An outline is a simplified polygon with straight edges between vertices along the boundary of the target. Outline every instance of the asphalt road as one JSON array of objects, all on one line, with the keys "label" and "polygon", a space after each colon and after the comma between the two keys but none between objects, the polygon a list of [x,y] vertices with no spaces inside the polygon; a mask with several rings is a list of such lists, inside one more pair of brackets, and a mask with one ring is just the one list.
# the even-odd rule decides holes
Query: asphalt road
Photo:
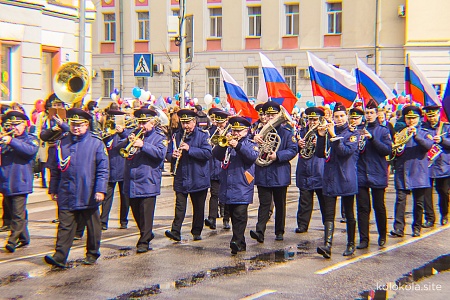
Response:
[{"label": "asphalt road", "polygon": [[[73,267],[63,271],[53,270],[43,262],[43,256],[53,252],[57,225],[50,222],[56,215],[56,206],[48,197],[44,189],[36,188],[28,203],[31,243],[28,247],[19,249],[13,255],[0,249],[0,299],[143,299],[156,297],[163,299],[243,299],[357,299],[369,294],[385,297],[383,291],[363,293],[378,288],[389,287],[388,298],[403,299],[447,299],[450,292],[450,272],[439,272],[450,268],[450,259],[440,259],[432,266],[423,266],[439,257],[450,253],[450,236],[449,225],[423,230],[421,238],[412,238],[410,225],[412,221],[411,213],[407,214],[407,235],[403,238],[389,238],[385,248],[380,249],[377,244],[376,225],[371,225],[371,243],[368,249],[358,250],[354,256],[347,258],[342,256],[346,243],[345,224],[336,222],[332,259],[327,260],[316,254],[316,247],[322,243],[323,235],[320,212],[316,201],[309,232],[305,234],[295,234],[298,191],[295,184],[288,189],[288,199],[285,241],[275,241],[273,219],[268,224],[264,244],[259,244],[250,238],[248,231],[256,225],[258,201],[256,193],[254,203],[250,207],[247,234],[247,252],[234,256],[230,254],[229,243],[231,232],[223,229],[219,218],[217,230],[204,229],[202,241],[193,241],[190,233],[191,209],[190,204],[182,233],[182,242],[175,243],[164,237],[164,231],[170,227],[174,213],[174,194],[170,186],[163,187],[162,194],[158,197],[155,218],[155,238],[152,242],[153,251],[143,254],[136,254],[137,230],[130,211],[129,229],[118,230],[118,206],[115,200],[108,231],[103,231],[101,249],[102,255],[95,266],[82,266],[79,261],[84,257],[85,237],[80,241],[75,241],[69,259]],[[388,230],[392,229],[395,192],[391,187],[387,189],[386,202],[389,220]],[[408,199],[407,211],[412,212],[411,199]],[[0,233],[0,238],[6,239],[8,233]],[[396,285],[399,281],[405,284]]]}]

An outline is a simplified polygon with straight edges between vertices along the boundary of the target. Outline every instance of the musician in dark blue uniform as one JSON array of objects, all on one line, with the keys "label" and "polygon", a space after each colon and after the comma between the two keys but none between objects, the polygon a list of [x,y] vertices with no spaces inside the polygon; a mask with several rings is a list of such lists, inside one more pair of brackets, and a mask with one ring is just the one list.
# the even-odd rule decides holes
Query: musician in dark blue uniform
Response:
[{"label": "musician in dark blue uniform", "polygon": [[395,214],[394,229],[389,233],[394,237],[404,237],[406,199],[408,192],[412,192],[414,204],[413,209],[414,217],[412,227],[412,237],[419,237],[422,225],[424,200],[425,195],[431,187],[429,177],[427,153],[434,144],[433,135],[427,130],[420,127],[420,117],[422,117],[422,110],[416,106],[410,105],[401,110],[407,126],[405,130],[410,138],[407,141],[403,146],[396,147],[396,156],[394,162],[394,179],[397,195],[395,205]]},{"label": "musician in dark blue uniform", "polygon": [[[167,151],[168,142],[163,132],[157,128],[155,119],[157,112],[150,109],[142,108],[134,112],[134,116],[138,119],[138,126],[137,133],[130,134],[128,143],[133,143],[129,151],[129,155],[126,160],[124,175],[124,192],[130,199],[130,203],[134,217],[140,231],[140,237],[137,244],[137,253],[144,253],[150,250],[150,241],[155,237],[152,232],[155,208],[156,204],[156,196],[160,195],[162,172],[159,166],[164,159]],[[127,146],[122,143],[123,147]]]},{"label": "musician in dark blue uniform", "polygon": [[[210,176],[211,186],[210,190],[209,211],[208,217],[205,221],[205,226],[207,226],[211,229],[216,229],[216,218],[218,217],[219,197],[219,193],[220,185],[219,176],[221,168],[221,162],[217,158],[213,157],[210,160]],[[222,135],[225,136],[226,134],[225,130],[227,130],[228,120],[230,114],[224,111],[216,111],[214,114],[215,124],[216,122],[216,128],[210,135],[210,140],[214,135],[218,136]],[[223,212],[227,211],[227,216],[222,215],[224,219],[223,218],[224,229],[230,229],[229,220],[229,212],[224,207]],[[226,206],[222,203],[221,204],[222,206]]]},{"label": "musician in dark blue uniform", "polygon": [[6,134],[1,138],[0,145],[1,152],[0,171],[0,192],[3,196],[4,210],[10,212],[11,216],[11,221],[10,228],[11,232],[5,247],[8,252],[14,252],[16,248],[27,246],[30,242],[30,238],[28,230],[28,226],[26,205],[28,194],[32,193],[33,189],[33,181],[34,177],[33,170],[34,159],[37,153],[39,146],[37,139],[27,133],[26,129],[29,118],[23,113],[16,111],[10,111],[2,117],[2,123],[5,128],[5,132],[12,131],[10,135]]},{"label": "musician in dark blue uniform", "polygon": [[231,253],[236,254],[240,251],[246,251],[246,245],[244,233],[247,225],[248,215],[248,205],[253,203],[254,185],[255,170],[254,163],[259,154],[257,145],[248,138],[248,134],[250,122],[244,118],[240,117],[232,117],[230,121],[232,132],[228,136],[233,138],[228,141],[228,147],[215,146],[213,150],[213,155],[222,162],[222,169],[220,173],[220,201],[228,206],[230,212],[233,232],[233,236],[230,242]]},{"label": "musician in dark blue uniform", "polygon": [[323,157],[326,159],[324,167],[322,192],[324,196],[323,206],[325,209],[323,218],[325,230],[324,235],[324,246],[317,247],[317,252],[325,258],[330,258],[334,228],[336,204],[337,197],[341,195],[347,222],[347,247],[343,254],[345,257],[353,254],[355,250],[355,238],[356,222],[354,214],[354,195],[358,193],[357,178],[358,144],[359,134],[357,130],[351,131],[348,124],[348,118],[345,106],[338,102],[334,107],[333,116],[334,123],[329,123],[325,126],[319,126],[316,153],[319,157]]},{"label": "musician in dark blue uniform", "polygon": [[68,109],[67,115],[69,121],[70,131],[56,144],[58,167],[53,167],[49,190],[52,198],[58,202],[58,214],[59,220],[55,253],[44,257],[48,264],[65,269],[70,249],[72,245],[78,222],[83,221],[87,226],[87,250],[84,264],[94,264],[100,255],[101,226],[99,210],[98,208],[106,193],[109,174],[109,163],[107,150],[101,139],[89,131],[89,123],[91,116],[86,112],[77,108]]},{"label": "musician in dark blue uniform", "polygon": [[[267,153],[267,159],[271,163],[264,166],[257,165],[255,170],[256,174],[255,183],[258,188],[258,194],[260,203],[258,211],[258,221],[256,225],[256,231],[251,230],[249,235],[260,243],[264,243],[264,236],[267,223],[270,217],[269,212],[272,201],[275,203],[275,240],[282,241],[285,230],[286,200],[287,188],[291,183],[291,168],[290,161],[297,155],[297,142],[290,129],[282,125],[278,125],[275,129],[276,133],[281,139],[278,151]],[[263,104],[263,110],[269,122],[279,115],[281,110],[280,105],[272,100]],[[259,144],[263,143],[262,137],[259,133],[254,138]]]},{"label": "musician in dark blue uniform", "polygon": [[369,223],[371,208],[369,189],[371,190],[372,200],[379,235],[378,242],[378,246],[384,246],[386,242],[387,226],[387,217],[385,203],[385,190],[388,185],[388,164],[385,157],[392,153],[392,142],[390,133],[388,128],[380,124],[377,113],[378,108],[376,102],[371,98],[365,108],[366,125],[361,131],[359,146],[358,173],[358,193],[356,196],[357,201],[358,223],[360,242],[356,249],[364,249],[368,247],[369,243]]},{"label": "musician in dark blue uniform", "polygon": [[[440,224],[445,226],[448,222],[448,210],[449,200],[450,178],[450,135],[450,124],[443,122],[440,118],[440,106],[435,105],[424,107],[425,113],[427,117],[427,121],[422,124],[423,128],[428,130],[431,135],[433,136],[434,144],[428,155],[431,186],[435,185],[435,188],[438,194],[440,217]],[[421,226],[425,228],[434,226],[435,218],[433,195],[432,188],[426,193],[425,198],[424,213],[426,222]]]},{"label": "musician in dark blue uniform", "polygon": [[[110,171],[106,196],[104,201],[102,201],[102,208],[100,217],[102,225],[102,230],[108,230],[108,224],[109,216],[113,202],[114,195],[116,184],[119,188],[120,204],[120,215],[119,219],[120,225],[119,229],[126,229],[128,224],[129,202],[129,198],[124,192],[123,183],[125,160],[120,154],[119,152],[121,148],[120,145],[122,142],[127,140],[127,135],[124,129],[121,125],[115,125],[116,132],[102,139],[105,144],[108,152]],[[108,122],[114,122],[115,116],[124,115],[127,113],[117,110],[108,110]]]},{"label": "musician in dark blue uniform", "polygon": [[251,125],[251,131],[252,135],[257,134],[262,127],[263,126],[267,123],[266,117],[264,111],[263,112],[263,107],[264,103],[260,103],[255,106],[255,109],[258,113],[258,120]]},{"label": "musician in dark blue uniform", "polygon": [[175,137],[176,146],[172,141],[168,150],[168,155],[173,156],[176,160],[174,168],[174,177],[173,188],[176,194],[175,215],[171,230],[166,230],[165,235],[169,238],[176,241],[181,241],[181,228],[186,214],[187,198],[189,194],[193,207],[193,219],[191,232],[194,241],[202,240],[201,233],[203,228],[205,203],[208,189],[210,186],[210,178],[209,161],[212,156],[212,148],[208,142],[209,136],[208,132],[200,130],[196,125],[196,114],[192,110],[186,109],[182,109],[177,112],[182,124],[182,131],[177,133]]},{"label": "musician in dark blue uniform", "polygon": [[[319,200],[319,205],[323,204],[322,183],[323,170],[325,159],[323,158],[319,158],[314,152],[317,137],[316,135],[317,127],[320,123],[320,118],[324,116],[324,112],[323,109],[316,107],[308,107],[305,111],[308,121],[307,127],[301,129],[298,139],[299,153],[296,171],[296,185],[299,189],[300,193],[297,215],[297,227],[295,231],[297,233],[306,233],[308,230],[313,208],[313,198],[314,192]],[[312,129],[311,141],[305,140],[305,135]],[[308,153],[305,151],[310,151],[313,153]],[[312,149],[307,149],[308,147],[312,147]],[[324,211],[322,207],[320,211]]]}]

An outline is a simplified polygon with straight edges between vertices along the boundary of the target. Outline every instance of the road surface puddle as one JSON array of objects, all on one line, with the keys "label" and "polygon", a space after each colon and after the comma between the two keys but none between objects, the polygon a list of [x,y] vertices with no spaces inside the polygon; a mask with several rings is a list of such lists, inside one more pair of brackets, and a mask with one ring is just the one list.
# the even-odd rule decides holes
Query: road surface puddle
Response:
[{"label": "road surface puddle", "polygon": [[397,291],[406,290],[415,290],[425,288],[416,283],[423,279],[437,274],[446,271],[450,270],[450,254],[445,254],[447,255],[442,255],[418,268],[414,269],[410,272],[402,277],[398,279],[394,282],[390,282],[380,288],[373,290],[365,291],[361,293],[362,299],[372,299],[376,300],[381,299],[390,299],[395,296]]}]

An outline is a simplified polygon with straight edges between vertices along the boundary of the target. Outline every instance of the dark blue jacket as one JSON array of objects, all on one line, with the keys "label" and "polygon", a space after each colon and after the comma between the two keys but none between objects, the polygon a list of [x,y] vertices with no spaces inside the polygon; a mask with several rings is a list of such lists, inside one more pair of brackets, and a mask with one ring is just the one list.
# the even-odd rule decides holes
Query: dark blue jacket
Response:
[{"label": "dark blue jacket", "polygon": [[[219,180],[219,176],[221,169],[221,163],[216,157],[212,156],[210,160],[210,180]],[[217,127],[218,126],[213,125],[209,130],[209,134],[211,138],[216,132],[216,135],[218,131],[216,131]]]},{"label": "dark blue jacket", "polygon": [[39,147],[38,140],[25,132],[20,136],[12,138],[9,145],[2,144],[0,175],[0,192],[5,196],[12,196],[32,193],[33,189],[33,182],[34,176],[33,169],[34,159]]},{"label": "dark blue jacket", "polygon": [[[296,170],[296,186],[300,189],[311,190],[322,189],[323,173],[325,159],[317,156],[313,155],[311,159],[305,160],[299,154]],[[309,127],[300,130],[300,137],[303,138],[309,129]],[[300,153],[300,146],[299,151]]]},{"label": "dark blue jacket", "polygon": [[428,151],[433,145],[432,136],[429,131],[423,129],[419,126],[417,129],[417,134],[406,143],[403,153],[397,156],[394,161],[394,172],[395,189],[408,190],[420,188],[427,188],[431,186],[430,184],[428,166],[428,160],[427,155]]},{"label": "dark blue jacket", "polygon": [[379,189],[388,187],[388,163],[386,159],[386,156],[390,155],[392,151],[392,142],[390,132],[388,128],[379,124],[378,119],[374,122],[367,124],[367,130],[372,135],[372,139],[365,139],[365,147],[360,152],[358,162],[358,187],[380,188]]},{"label": "dark blue jacket", "polygon": [[291,131],[291,129],[280,125],[276,129],[277,132],[281,139],[280,146],[276,154],[277,158],[274,162],[267,166],[263,167],[256,165],[256,174],[255,183],[257,186],[268,187],[280,187],[289,186],[291,183],[291,168],[290,161],[297,155],[298,149],[297,143]]},{"label": "dark blue jacket", "polygon": [[[166,154],[167,148],[167,143],[166,136],[156,128],[144,135],[144,146],[138,149],[136,153],[126,159],[124,174],[124,193],[131,198],[136,198],[156,196],[160,194],[162,173],[160,166]],[[126,145],[128,141],[121,143]]]},{"label": "dark blue jacket", "polygon": [[[173,187],[174,191],[184,193],[189,193],[201,191],[210,188],[210,178],[209,161],[212,156],[212,150],[208,140],[209,136],[208,132],[203,131],[196,127],[195,127],[192,133],[186,136],[185,141],[190,147],[188,151],[183,151],[182,155],[180,159],[174,180]],[[179,146],[184,132],[181,130],[175,134],[176,145]],[[171,156],[173,152],[173,142],[169,145],[168,154]]]},{"label": "dark blue jacket", "polygon": [[56,121],[53,119],[49,119],[48,116],[46,120],[43,124],[40,135],[40,139],[45,142],[53,142],[55,141],[55,137],[66,132],[69,132],[70,128],[68,124],[65,121],[60,127],[62,131],[59,133],[50,129],[52,128],[57,125],[58,125]]},{"label": "dark blue jacket", "polygon": [[102,203],[96,201],[94,197],[96,192],[106,193],[109,174],[109,161],[107,151],[105,146],[101,139],[89,132],[81,136],[75,136],[70,133],[66,133],[58,143],[57,147],[58,157],[58,163],[61,164],[60,159],[64,160],[70,157],[70,160],[64,168],[52,167],[49,194],[58,194],[58,208],[62,210],[68,210],[70,211],[94,208]]},{"label": "dark blue jacket", "polygon": [[255,168],[254,163],[259,154],[257,145],[250,140],[248,136],[240,140],[236,148],[228,147],[228,148],[217,146],[213,149],[213,156],[222,162],[228,150],[229,160],[228,164],[221,169],[220,176],[220,183],[219,198],[221,203],[228,204],[249,204],[253,203]]},{"label": "dark blue jacket", "polygon": [[[329,155],[324,165],[323,181],[323,185],[322,189],[323,195],[332,197],[341,196],[348,196],[357,194],[358,190],[357,171],[359,131],[357,130],[353,132],[349,130],[347,123],[345,125],[335,128],[336,137],[342,137],[342,139],[337,139],[333,141],[328,141],[331,147]],[[318,137],[315,154],[320,157],[326,157],[325,152],[325,137],[319,136]]]},{"label": "dark blue jacket", "polygon": [[442,150],[442,152],[432,163],[429,169],[430,178],[442,178],[450,176],[450,123],[444,123],[441,131],[437,132],[438,127],[432,128],[429,122],[427,122],[422,125],[422,127],[429,130],[429,131],[432,136],[439,135],[445,133],[445,135],[441,136],[442,140],[439,144]]},{"label": "dark blue jacket", "polygon": [[109,182],[114,183],[123,181],[124,173],[125,159],[121,156],[119,152],[122,147],[124,147],[122,143],[127,140],[126,137],[125,131],[120,134],[118,133],[111,136],[102,140],[104,142],[108,151],[110,172],[109,175]]}]

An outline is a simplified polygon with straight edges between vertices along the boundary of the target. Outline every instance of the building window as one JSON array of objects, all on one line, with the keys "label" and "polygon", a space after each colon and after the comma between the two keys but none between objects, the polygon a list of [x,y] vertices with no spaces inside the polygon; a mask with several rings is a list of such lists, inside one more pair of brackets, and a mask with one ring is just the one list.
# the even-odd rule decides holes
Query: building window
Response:
[{"label": "building window", "polygon": [[249,27],[249,31],[248,35],[251,36],[261,37],[261,7],[248,7]]},{"label": "building window", "polygon": [[208,69],[208,93],[210,94],[214,97],[220,97],[220,70],[218,69]]},{"label": "building window", "polygon": [[105,34],[105,41],[116,41],[116,30],[115,15],[114,13],[112,14],[104,14]]},{"label": "building window", "polygon": [[12,77],[11,71],[12,71],[11,63],[12,59],[12,47],[7,45],[1,45],[0,60],[0,100],[11,101],[11,93],[12,85],[11,81]]},{"label": "building window", "polygon": [[286,35],[299,35],[299,5],[287,5],[285,6],[286,10]]},{"label": "building window", "polygon": [[328,26],[327,33],[330,34],[341,34],[342,32],[342,3],[327,3],[327,8]]},{"label": "building window", "polygon": [[215,37],[219,38],[222,37],[222,8],[211,8],[210,11],[210,37]]},{"label": "building window", "polygon": [[250,97],[256,97],[259,87],[259,77],[258,68],[247,68],[246,71],[247,91],[247,96]]},{"label": "building window", "polygon": [[103,93],[103,97],[105,97],[109,98],[114,89],[114,71],[112,70],[108,70],[110,71],[102,71],[103,77],[103,88],[104,92]]},{"label": "building window", "polygon": [[136,77],[136,84],[135,86],[139,87],[139,88],[144,90],[147,91],[148,89],[148,77]]},{"label": "building window", "polygon": [[294,94],[296,94],[296,67],[284,67],[283,70],[286,83]]},{"label": "building window", "polygon": [[179,74],[178,72],[172,72],[172,95],[174,96],[178,94],[179,94],[180,89],[179,86],[180,85]]},{"label": "building window", "polygon": [[149,40],[149,12],[138,12],[138,39],[141,40]]}]

